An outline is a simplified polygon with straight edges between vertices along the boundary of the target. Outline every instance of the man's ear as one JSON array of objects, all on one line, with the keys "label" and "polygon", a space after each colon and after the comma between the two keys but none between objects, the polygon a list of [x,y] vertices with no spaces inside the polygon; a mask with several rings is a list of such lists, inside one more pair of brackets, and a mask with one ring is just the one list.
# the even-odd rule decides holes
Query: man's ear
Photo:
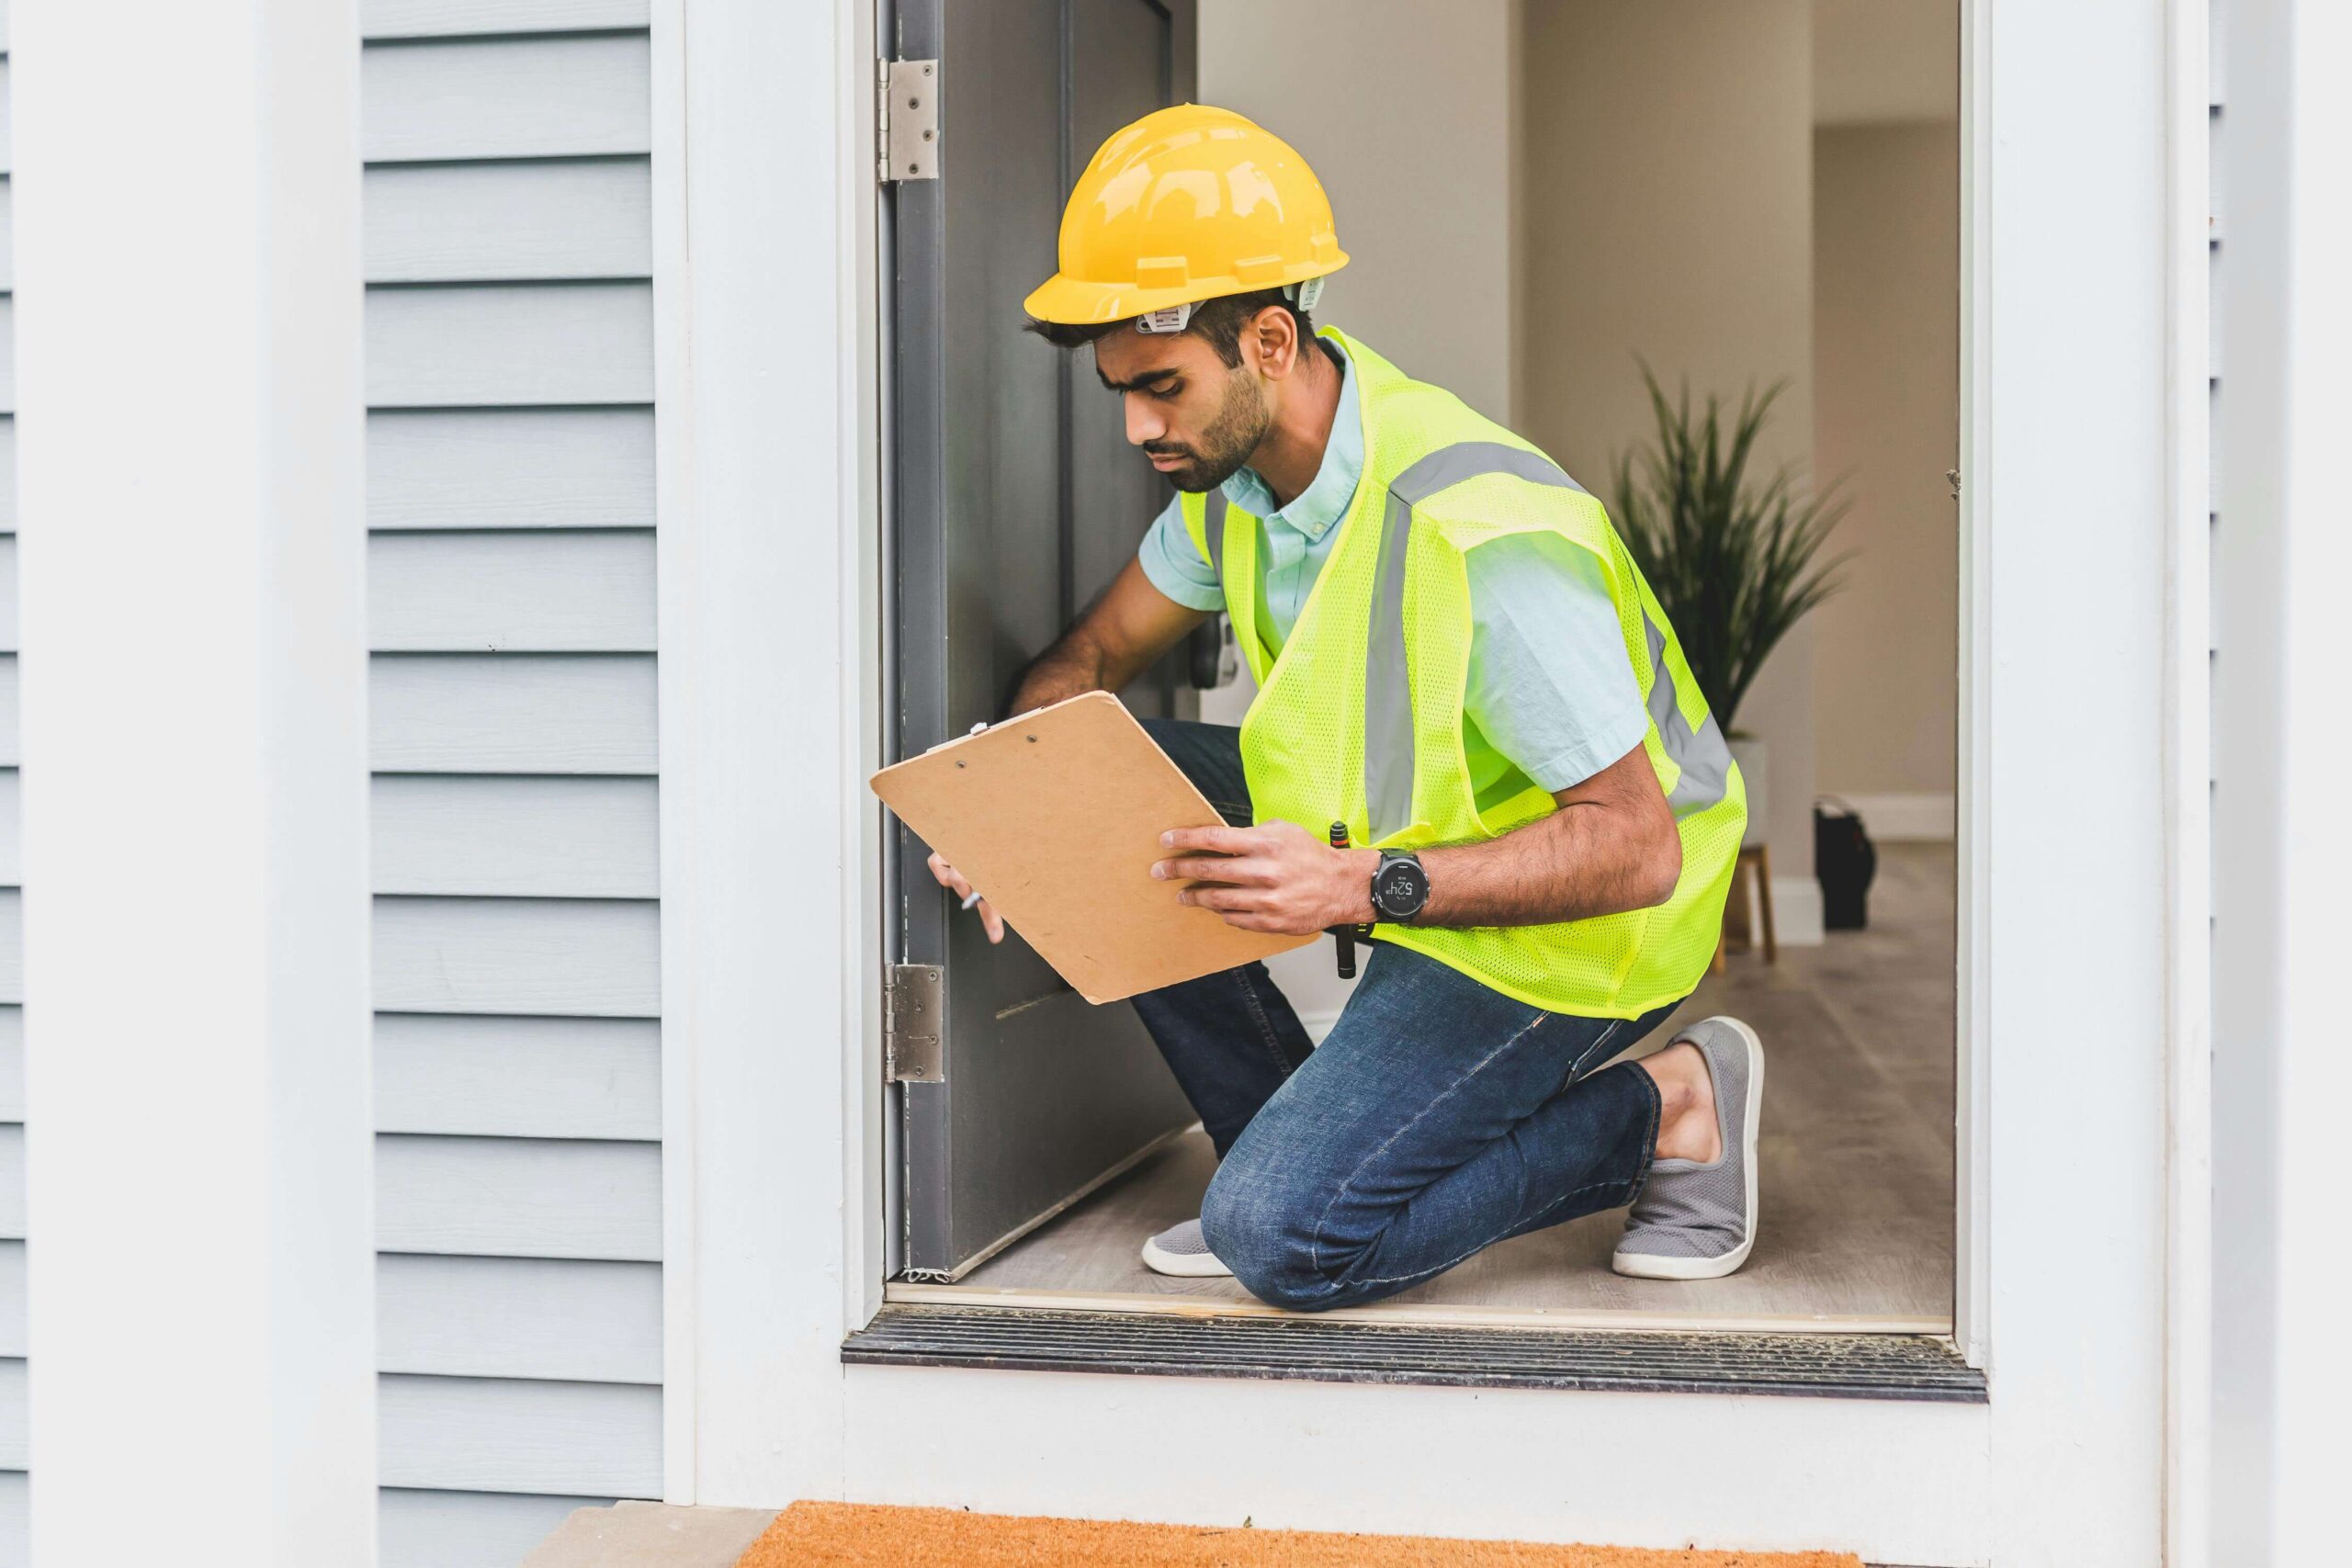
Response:
[{"label": "man's ear", "polygon": [[1252,319],[1249,331],[1258,343],[1260,372],[1271,378],[1284,378],[1295,369],[1300,347],[1295,319],[1287,310],[1269,305]]}]

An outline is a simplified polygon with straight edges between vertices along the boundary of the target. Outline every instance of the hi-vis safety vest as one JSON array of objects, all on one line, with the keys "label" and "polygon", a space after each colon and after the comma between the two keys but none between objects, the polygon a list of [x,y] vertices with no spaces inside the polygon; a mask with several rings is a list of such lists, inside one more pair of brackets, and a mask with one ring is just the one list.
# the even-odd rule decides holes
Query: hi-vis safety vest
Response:
[{"label": "hi-vis safety vest", "polygon": [[1534,1007],[1580,1015],[1632,1018],[1690,994],[1711,960],[1747,817],[1744,784],[1664,614],[1599,502],[1531,445],[1438,388],[1414,381],[1358,342],[1329,327],[1358,378],[1365,466],[1340,532],[1278,658],[1270,656],[1255,621],[1259,519],[1227,504],[1219,491],[1182,496],[1183,517],[1195,545],[1218,570],[1234,631],[1261,688],[1241,726],[1241,747],[1256,821],[1291,820],[1322,839],[1334,820],[1346,821],[1354,845],[1405,850],[1488,840],[1559,809],[1552,795],[1514,771],[1518,790],[1479,807],[1464,761],[1463,705],[1473,625],[1463,555],[1480,542],[1544,529],[1589,550],[1601,562],[1649,718],[1643,745],[1679,825],[1681,873],[1671,899],[1657,907],[1558,923],[1466,929],[1381,922],[1374,937],[1420,952]]}]

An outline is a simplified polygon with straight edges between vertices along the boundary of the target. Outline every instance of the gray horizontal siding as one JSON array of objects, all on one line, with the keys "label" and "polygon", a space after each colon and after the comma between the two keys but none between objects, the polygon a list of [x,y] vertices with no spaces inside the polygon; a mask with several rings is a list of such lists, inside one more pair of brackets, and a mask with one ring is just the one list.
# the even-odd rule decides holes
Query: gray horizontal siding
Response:
[{"label": "gray horizontal siding", "polygon": [[364,196],[366,277],[371,283],[639,277],[651,276],[650,160],[633,158],[379,166],[367,171]]},{"label": "gray horizontal siding", "polygon": [[508,1568],[573,1508],[661,1491],[661,1068],[654,556],[650,46],[646,0],[362,0],[368,431],[377,1038],[378,1218],[383,1559],[388,1568]]},{"label": "gray horizontal siding", "polygon": [[28,1494],[28,1478],[22,1472],[0,1472],[0,1564],[16,1565],[29,1562]]},{"label": "gray horizontal siding", "polygon": [[16,513],[16,434],[12,417],[0,416],[0,534],[14,535]]},{"label": "gray horizontal siding", "polygon": [[0,536],[0,651],[13,653],[18,651],[17,597],[17,558],[15,537]]},{"label": "gray horizontal siding", "polygon": [[379,1553],[382,1563],[427,1565],[431,1568],[513,1568],[576,1509],[606,1506],[612,1499],[388,1488],[381,1493],[379,1509]]},{"label": "gray horizontal siding", "polygon": [[380,1479],[388,1486],[538,1493],[577,1488],[617,1495],[657,1496],[662,1489],[661,1390],[645,1386],[385,1375],[379,1383]]},{"label": "gray horizontal siding", "polygon": [[402,897],[376,900],[373,952],[377,1007],[384,1011],[651,1018],[659,1015],[658,908],[650,901]]},{"label": "gray horizontal siding", "polygon": [[21,1471],[27,1468],[28,1461],[27,1384],[27,1362],[21,1358],[0,1359],[0,1470]]},{"label": "gray horizontal siding", "polygon": [[21,1122],[24,1111],[24,1049],[22,1008],[15,1005],[0,1006],[0,1123]]},{"label": "gray horizontal siding", "polygon": [[450,656],[378,657],[371,666],[372,764],[381,772],[651,774],[657,761],[655,661],[645,656]]},{"label": "gray horizontal siding", "polygon": [[658,892],[658,787],[652,778],[414,774],[379,774],[374,782],[372,849],[376,891],[387,894],[531,897],[653,897]]},{"label": "gray horizontal siding", "polygon": [[[650,408],[565,409],[372,412],[368,423],[368,517],[374,530],[650,527],[654,520],[653,419]],[[0,458],[12,464],[12,446],[5,446]]]},{"label": "gray horizontal siding", "polygon": [[477,1016],[386,1013],[378,1018],[375,1043],[375,1123],[380,1132],[489,1136],[651,1141],[661,1136],[660,1030],[654,1020]]},{"label": "gray horizontal siding", "polygon": [[0,175],[11,172],[13,164],[12,134],[12,89],[9,74],[9,60],[0,56]]},{"label": "gray horizontal siding", "polygon": [[659,1384],[662,1377],[662,1284],[660,1266],[649,1263],[503,1258],[467,1258],[385,1255],[378,1266],[379,1366],[383,1371],[452,1376],[522,1377],[554,1381]]},{"label": "gray horizontal siding", "polygon": [[0,886],[18,886],[21,880],[21,842],[20,772],[13,768],[0,768]]},{"label": "gray horizontal siding", "polygon": [[513,33],[646,27],[650,17],[649,0],[361,0],[360,16],[363,37],[373,39],[424,36]]},{"label": "gray horizontal siding", "polygon": [[25,1172],[23,1127],[19,1123],[0,1124],[0,1239],[23,1240],[26,1235]]},{"label": "gray horizontal siding", "polygon": [[21,945],[22,927],[22,906],[20,891],[12,888],[0,888],[0,1004],[21,1004],[24,998]]},{"label": "gray horizontal siding", "polygon": [[22,1358],[27,1352],[26,1246],[22,1240],[0,1241],[0,1358]]},{"label": "gray horizontal siding", "polygon": [[0,289],[13,289],[13,197],[12,182],[4,176],[0,176]]},{"label": "gray horizontal siding", "polygon": [[[368,567],[370,646],[378,651],[651,652],[655,645],[655,546],[650,530],[382,533],[370,538]],[[13,557],[0,539],[0,580],[9,576]]]},{"label": "gray horizontal siding", "polygon": [[13,655],[0,655],[0,767],[15,768],[21,764],[17,658]]},{"label": "gray horizontal siding", "polygon": [[430,286],[370,289],[366,301],[366,384],[369,405],[377,407],[453,407],[649,402],[653,393],[652,298],[650,283],[618,282]]},{"label": "gray horizontal siding", "polygon": [[662,1250],[660,1146],[638,1143],[379,1135],[378,1139],[378,1246],[382,1252],[658,1262]]},{"label": "gray horizontal siding", "polygon": [[650,51],[647,37],[639,33],[531,38],[506,37],[380,44],[364,50],[362,59],[362,150],[367,162],[511,158],[558,155],[645,153],[650,152]]},{"label": "gray horizontal siding", "polygon": [[13,295],[0,295],[0,412],[13,413],[16,408],[13,355]]}]

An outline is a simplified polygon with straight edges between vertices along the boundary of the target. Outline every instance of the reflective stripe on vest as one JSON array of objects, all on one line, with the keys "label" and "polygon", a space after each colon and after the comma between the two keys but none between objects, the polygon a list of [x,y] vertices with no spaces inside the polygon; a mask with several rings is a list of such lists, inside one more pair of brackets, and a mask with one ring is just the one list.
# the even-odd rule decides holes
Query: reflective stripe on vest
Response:
[{"label": "reflective stripe on vest", "polygon": [[[1589,493],[1542,454],[1499,443],[1466,441],[1442,448],[1415,462],[1393,481],[1386,499],[1368,631],[1363,742],[1364,795],[1374,842],[1403,829],[1413,821],[1414,728],[1404,619],[1404,592],[1408,539],[1415,508],[1432,496],[1467,479],[1497,474]],[[1643,607],[1643,619],[1654,672],[1646,706],[1667,752],[1680,771],[1668,804],[1678,819],[1723,800],[1732,757],[1712,713],[1695,732],[1679,709],[1675,682],[1664,660],[1665,636]]]}]

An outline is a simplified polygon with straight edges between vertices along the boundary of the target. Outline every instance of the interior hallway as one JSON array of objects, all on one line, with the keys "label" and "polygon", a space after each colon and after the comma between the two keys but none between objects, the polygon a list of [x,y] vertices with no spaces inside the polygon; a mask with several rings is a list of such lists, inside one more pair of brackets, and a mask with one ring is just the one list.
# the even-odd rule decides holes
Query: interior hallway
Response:
[{"label": "interior hallway", "polygon": [[[1503,1314],[1566,1323],[1663,1316],[1683,1320],[1947,1332],[1951,1318],[1953,1207],[1954,860],[1951,844],[1883,844],[1868,930],[1831,933],[1825,946],[1783,948],[1776,967],[1739,953],[1634,1055],[1657,1048],[1678,1024],[1718,1012],[1735,1012],[1759,1030],[1768,1059],[1761,1153],[1761,1233],[1748,1266],[1721,1281],[1679,1282],[1624,1280],[1607,1269],[1623,1212],[1601,1213],[1498,1245],[1433,1280],[1350,1316]],[[1171,1280],[1144,1269],[1136,1251],[1146,1235],[1193,1214],[1215,1166],[1209,1142],[1195,1127],[1124,1176],[972,1271],[957,1287],[893,1288],[894,1296],[1047,1291],[1138,1307],[1153,1298],[1201,1298],[1201,1306],[1251,1300],[1232,1280]]]}]

